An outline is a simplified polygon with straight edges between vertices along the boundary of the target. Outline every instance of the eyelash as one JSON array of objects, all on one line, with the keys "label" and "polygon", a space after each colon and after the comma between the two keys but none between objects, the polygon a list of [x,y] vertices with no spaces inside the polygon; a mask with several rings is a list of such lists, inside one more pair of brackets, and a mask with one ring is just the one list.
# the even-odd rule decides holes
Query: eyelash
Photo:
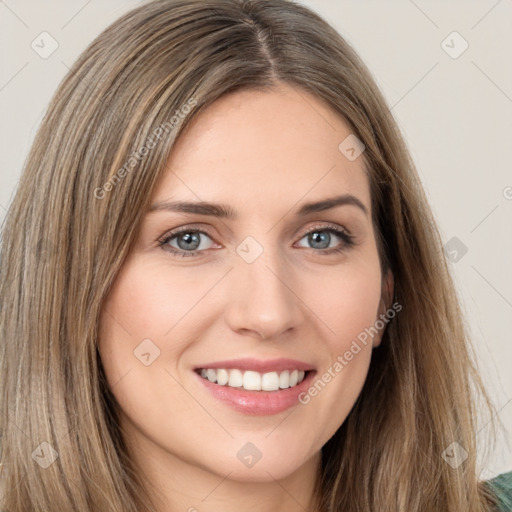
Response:
[{"label": "eyelash", "polygon": [[[343,242],[341,246],[337,248],[318,250],[310,249],[324,255],[338,254],[356,245],[354,238],[356,238],[345,231],[333,225],[324,225],[322,226],[315,226],[310,230],[302,234],[300,240],[311,233],[318,232],[326,232],[334,234],[340,238]],[[183,233],[197,233],[206,235],[213,240],[212,235],[207,230],[199,229],[194,229],[184,226],[166,234],[158,240],[158,246],[176,256],[183,257],[195,257],[205,250],[185,251],[179,250],[167,245],[172,239]]]}]

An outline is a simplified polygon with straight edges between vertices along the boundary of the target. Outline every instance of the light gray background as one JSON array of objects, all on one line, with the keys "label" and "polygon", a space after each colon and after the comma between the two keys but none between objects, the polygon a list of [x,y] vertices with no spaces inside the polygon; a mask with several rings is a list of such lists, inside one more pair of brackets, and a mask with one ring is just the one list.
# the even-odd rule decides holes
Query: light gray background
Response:
[{"label": "light gray background", "polygon": [[[445,1],[405,0],[302,0],[334,25],[366,62],[383,92],[404,134],[439,223],[444,243],[455,237],[467,247],[467,253],[451,264],[474,338],[478,363],[508,433],[512,432],[512,274],[510,270],[512,250],[512,174],[511,170],[512,116],[512,0]],[[142,2],[115,0],[0,0],[0,156],[0,222],[8,207],[30,145],[50,98],[71,64],[99,32],[122,14]],[[481,478],[488,478],[512,468],[512,448],[506,436],[501,436],[497,451]],[[44,30],[58,42],[58,48],[46,59],[31,48],[32,42],[38,43]],[[464,47],[463,40],[449,35],[456,30],[469,46],[459,57],[451,58]],[[483,423],[476,440],[483,438],[486,429]]]}]

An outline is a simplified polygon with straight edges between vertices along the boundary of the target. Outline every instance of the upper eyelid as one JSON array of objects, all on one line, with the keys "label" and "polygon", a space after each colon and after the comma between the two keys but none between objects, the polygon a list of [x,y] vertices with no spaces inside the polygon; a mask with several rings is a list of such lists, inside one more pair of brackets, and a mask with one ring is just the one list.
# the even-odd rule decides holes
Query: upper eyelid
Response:
[{"label": "upper eyelid", "polygon": [[[214,234],[210,232],[210,229],[201,225],[185,225],[169,231],[160,237],[158,241],[167,241],[183,233],[192,232],[198,232],[206,235],[212,239],[216,243],[218,243]],[[343,226],[327,221],[318,221],[317,223],[299,230],[296,236],[300,236],[299,240],[308,235],[311,231],[320,230],[336,230],[344,233],[349,236],[353,236],[349,230]]]}]

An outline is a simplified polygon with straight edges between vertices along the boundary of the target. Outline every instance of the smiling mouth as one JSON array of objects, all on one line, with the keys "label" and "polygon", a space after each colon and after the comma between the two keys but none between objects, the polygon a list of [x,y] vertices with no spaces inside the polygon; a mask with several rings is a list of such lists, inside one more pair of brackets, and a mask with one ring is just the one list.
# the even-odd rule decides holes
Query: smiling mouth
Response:
[{"label": "smiling mouth", "polygon": [[249,370],[231,369],[213,369],[199,368],[194,371],[205,379],[217,385],[235,388],[244,389],[248,391],[277,391],[294,387],[300,384],[308,375],[313,370],[287,370],[279,372],[276,371],[264,373]]}]

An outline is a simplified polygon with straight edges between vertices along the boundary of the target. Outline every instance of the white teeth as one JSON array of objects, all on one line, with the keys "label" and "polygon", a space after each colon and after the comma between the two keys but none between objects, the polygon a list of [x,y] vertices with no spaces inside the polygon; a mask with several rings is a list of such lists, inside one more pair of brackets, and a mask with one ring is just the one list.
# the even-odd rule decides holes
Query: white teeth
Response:
[{"label": "white teeth", "polygon": [[229,379],[229,372],[223,369],[220,369],[216,371],[217,383],[220,385],[225,385],[228,383]]},{"label": "white teeth", "polygon": [[258,372],[250,371],[245,371],[243,377],[243,385],[244,389],[249,390],[261,390],[261,376]]},{"label": "white teeth", "polygon": [[241,371],[239,370],[233,369],[235,370],[228,370],[229,378],[227,385],[231,387],[242,387],[243,383],[243,375]]},{"label": "white teeth", "polygon": [[219,385],[226,385],[230,387],[242,387],[247,390],[258,391],[275,391],[295,386],[303,381],[305,377],[305,371],[299,370],[276,372],[270,372],[262,374],[255,371],[247,371],[243,372],[237,369],[201,369],[200,373],[202,377],[210,381]]},{"label": "white teeth", "polygon": [[289,371],[287,370],[281,373],[279,377],[279,387],[283,389],[290,387],[289,380]]},{"label": "white teeth", "polygon": [[261,389],[265,391],[271,391],[279,389],[279,376],[277,372],[269,372],[271,373],[266,373],[262,375],[261,382]]}]

